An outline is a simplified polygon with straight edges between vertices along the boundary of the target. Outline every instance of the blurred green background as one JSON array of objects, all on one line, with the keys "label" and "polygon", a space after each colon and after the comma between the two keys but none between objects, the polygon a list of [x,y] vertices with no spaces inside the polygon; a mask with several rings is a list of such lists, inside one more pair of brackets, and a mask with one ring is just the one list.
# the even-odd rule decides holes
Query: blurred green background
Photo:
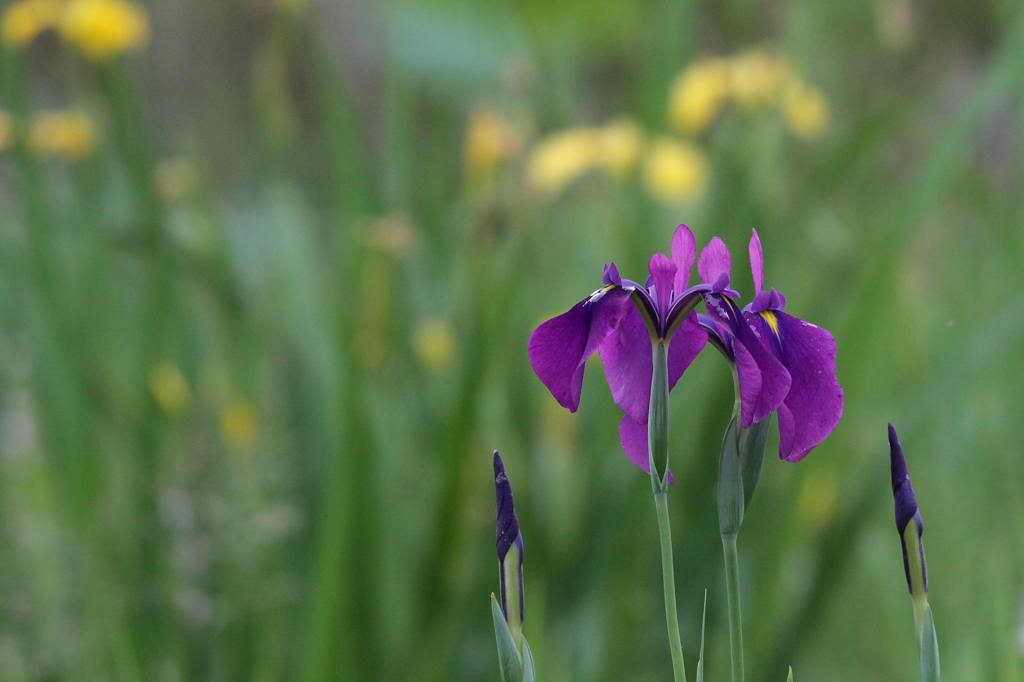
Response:
[{"label": "blurred green background", "polygon": [[[1024,421],[1019,417],[1024,380],[1024,18],[1016,1],[728,2],[619,3],[183,0],[128,4],[123,0],[17,0],[3,4],[0,151],[0,680],[496,680],[498,670],[487,595],[496,589],[491,448],[504,452],[526,541],[527,631],[542,680],[666,680],[669,672],[651,483],[629,464],[617,445],[618,413],[593,360],[578,415],[562,412],[531,373],[524,348],[532,327],[596,289],[606,260],[636,279],[682,221],[704,242],[717,233],[733,248],[734,286],[750,295],[745,239],[756,224],[765,244],[768,282],[787,293],[790,311],[834,331],[847,410],[834,435],[797,466],[769,458],[741,538],[748,679],[781,681],[791,663],[799,680],[911,680],[918,674],[911,613],[892,516],[885,421],[900,428],[925,521],[931,592],[947,680],[1024,680]],[[729,641],[714,496],[718,446],[733,400],[725,363],[709,349],[672,393],[673,464],[679,480],[670,494],[684,648],[693,674],[704,589],[708,589],[708,678],[725,679]]]}]

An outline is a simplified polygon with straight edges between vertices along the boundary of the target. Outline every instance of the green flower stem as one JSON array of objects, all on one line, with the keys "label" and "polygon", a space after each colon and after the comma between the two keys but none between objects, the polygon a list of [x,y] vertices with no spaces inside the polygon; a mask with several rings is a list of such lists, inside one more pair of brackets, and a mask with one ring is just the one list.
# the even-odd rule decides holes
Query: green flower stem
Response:
[{"label": "green flower stem", "polygon": [[742,682],[744,678],[744,667],[739,569],[736,534],[722,534],[722,540],[726,579],[730,636],[731,676],[732,682]]},{"label": "green flower stem", "polygon": [[652,340],[653,366],[648,425],[649,460],[654,498],[657,514],[660,540],[667,628],[675,682],[686,682],[686,676],[681,644],[674,581],[674,571],[672,541],[667,496],[668,444],[668,393],[667,342],[657,339]]},{"label": "green flower stem", "polygon": [[686,682],[686,674],[681,644],[674,581],[674,570],[672,542],[667,500],[667,490],[662,490],[654,493],[655,504],[657,512],[661,550],[664,595],[668,635],[672,659],[675,682]]}]

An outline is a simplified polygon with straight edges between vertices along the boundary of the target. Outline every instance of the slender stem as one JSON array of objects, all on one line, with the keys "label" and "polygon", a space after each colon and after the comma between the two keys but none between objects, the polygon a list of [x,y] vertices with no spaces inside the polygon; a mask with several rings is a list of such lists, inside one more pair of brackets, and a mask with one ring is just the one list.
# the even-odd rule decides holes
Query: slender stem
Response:
[{"label": "slender stem", "polygon": [[648,426],[648,452],[651,480],[658,521],[667,627],[675,682],[686,682],[686,674],[681,645],[675,592],[672,541],[667,499],[668,459],[669,451],[667,342],[655,338],[652,330],[652,374]]},{"label": "slender stem", "polygon": [[744,678],[744,662],[743,651],[739,569],[736,534],[722,534],[723,553],[726,572],[726,580],[730,634],[731,674],[732,682],[742,682]]},{"label": "slender stem", "polygon": [[664,595],[668,635],[673,665],[674,677],[675,682],[686,682],[686,674],[681,644],[674,581],[674,571],[672,542],[667,500],[667,489],[655,492],[654,497],[657,513],[662,562]]}]

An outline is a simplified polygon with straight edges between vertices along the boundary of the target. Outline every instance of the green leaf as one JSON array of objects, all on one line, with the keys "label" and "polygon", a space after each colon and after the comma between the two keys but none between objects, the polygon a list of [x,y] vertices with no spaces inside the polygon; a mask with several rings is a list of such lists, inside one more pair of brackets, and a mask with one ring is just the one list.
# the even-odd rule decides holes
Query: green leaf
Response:
[{"label": "green leaf", "polygon": [[753,425],[748,429],[740,429],[739,448],[740,462],[743,484],[745,508],[749,507],[754,491],[760,475],[765,454],[768,433],[771,422],[771,415],[760,422]]},{"label": "green leaf", "polygon": [[743,484],[741,472],[736,417],[734,416],[731,420],[724,436],[721,449],[719,482],[718,487],[718,502],[720,533],[724,535],[737,535],[743,519],[744,505]]},{"label": "green leaf", "polygon": [[491,607],[497,647],[502,682],[523,682],[523,669],[522,662],[511,632],[506,622],[500,606],[492,592],[491,599]]},{"label": "green leaf", "polygon": [[522,640],[523,674],[522,682],[535,682],[535,673],[532,652],[525,637],[523,637]]},{"label": "green leaf", "polygon": [[793,674],[792,668],[790,665],[787,678],[787,682],[793,682],[794,679]]},{"label": "green leaf", "polygon": [[926,604],[923,614],[920,654],[921,658],[921,682],[939,682],[940,676],[939,654],[936,633],[931,609]]},{"label": "green leaf", "polygon": [[696,682],[703,682],[704,676],[704,651],[705,631],[706,617],[707,591],[705,588],[704,597],[704,604],[702,614],[702,621],[699,657],[696,672]]}]

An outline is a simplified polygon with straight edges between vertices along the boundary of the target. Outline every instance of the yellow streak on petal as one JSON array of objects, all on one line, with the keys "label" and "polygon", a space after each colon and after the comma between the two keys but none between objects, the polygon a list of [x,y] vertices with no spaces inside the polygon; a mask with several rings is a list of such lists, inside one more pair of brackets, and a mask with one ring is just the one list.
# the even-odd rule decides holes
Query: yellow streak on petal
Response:
[{"label": "yellow streak on petal", "polygon": [[779,332],[777,317],[773,311],[766,311],[761,312],[760,314],[775,335],[777,339],[781,339]]}]

